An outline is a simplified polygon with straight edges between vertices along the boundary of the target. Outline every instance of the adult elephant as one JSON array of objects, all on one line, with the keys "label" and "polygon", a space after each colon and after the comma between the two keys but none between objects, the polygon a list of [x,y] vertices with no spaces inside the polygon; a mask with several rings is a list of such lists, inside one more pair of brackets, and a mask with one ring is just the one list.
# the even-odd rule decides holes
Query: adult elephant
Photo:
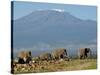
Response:
[{"label": "adult elephant", "polygon": [[18,53],[18,63],[23,64],[29,63],[32,59],[31,52],[32,51],[22,51]]},{"label": "adult elephant", "polygon": [[56,59],[61,59],[62,57],[62,59],[67,57],[67,50],[65,49],[57,49],[53,51],[52,54],[52,58],[58,60]]},{"label": "adult elephant", "polygon": [[80,47],[79,52],[78,54],[80,59],[84,59],[88,57],[90,52],[90,56],[91,54],[91,49],[89,48],[81,48]]},{"label": "adult elephant", "polygon": [[40,55],[39,58],[41,60],[47,60],[47,61],[52,59],[52,57],[50,53],[44,53]]}]

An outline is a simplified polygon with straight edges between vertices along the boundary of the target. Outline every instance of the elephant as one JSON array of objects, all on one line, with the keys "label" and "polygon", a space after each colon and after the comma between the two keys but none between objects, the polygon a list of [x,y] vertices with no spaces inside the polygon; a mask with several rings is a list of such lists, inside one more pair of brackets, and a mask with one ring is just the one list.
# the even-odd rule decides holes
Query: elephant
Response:
[{"label": "elephant", "polygon": [[78,54],[80,59],[84,59],[88,57],[90,55],[88,54],[89,52],[91,56],[91,49],[89,48],[81,48],[80,47],[79,52]]},{"label": "elephant", "polygon": [[52,57],[54,60],[61,59],[62,57],[62,59],[67,57],[67,50],[65,49],[57,49],[52,52]]},{"label": "elephant", "polygon": [[18,63],[23,64],[30,63],[28,62],[32,61],[31,51],[22,51],[18,53]]},{"label": "elephant", "polygon": [[38,58],[41,60],[47,60],[47,61],[52,59],[52,57],[51,53],[45,53],[41,54]]}]

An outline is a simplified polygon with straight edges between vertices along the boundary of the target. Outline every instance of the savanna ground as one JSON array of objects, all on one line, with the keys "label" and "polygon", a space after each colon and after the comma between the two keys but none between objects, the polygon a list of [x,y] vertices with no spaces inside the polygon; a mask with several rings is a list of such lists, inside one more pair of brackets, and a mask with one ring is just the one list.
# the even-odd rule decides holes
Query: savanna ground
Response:
[{"label": "savanna ground", "polygon": [[73,59],[69,61],[62,60],[62,61],[57,60],[59,61],[40,61],[36,63],[34,63],[30,65],[25,64],[21,65],[23,64],[17,64],[17,67],[14,67],[14,72],[15,74],[22,73],[35,73],[46,72],[50,72],[65,71],[69,71],[80,70],[84,70],[97,69],[97,59],[80,59],[82,60],[78,59]]}]

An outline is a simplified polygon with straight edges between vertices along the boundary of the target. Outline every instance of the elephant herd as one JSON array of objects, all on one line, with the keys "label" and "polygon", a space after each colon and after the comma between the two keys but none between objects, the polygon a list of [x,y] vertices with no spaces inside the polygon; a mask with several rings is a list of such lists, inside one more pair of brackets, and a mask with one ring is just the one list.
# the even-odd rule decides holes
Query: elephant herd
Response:
[{"label": "elephant herd", "polygon": [[67,50],[65,49],[57,49],[52,52],[50,53],[44,53],[39,56],[38,56],[40,60],[55,60],[59,59],[63,58],[61,59],[67,58]]},{"label": "elephant herd", "polygon": [[[67,60],[65,59],[69,60],[67,49],[57,49],[55,50],[50,53],[44,53],[38,56],[38,60],[43,60],[41,61],[48,60],[46,61],[51,60],[56,60],[63,59]],[[25,64],[23,63],[28,63],[33,60],[32,59],[31,51],[23,51],[19,53],[18,56],[18,63]],[[78,55],[79,59],[84,59],[88,57],[90,52],[90,56],[91,54],[91,49],[89,48],[80,48],[78,51]]]}]

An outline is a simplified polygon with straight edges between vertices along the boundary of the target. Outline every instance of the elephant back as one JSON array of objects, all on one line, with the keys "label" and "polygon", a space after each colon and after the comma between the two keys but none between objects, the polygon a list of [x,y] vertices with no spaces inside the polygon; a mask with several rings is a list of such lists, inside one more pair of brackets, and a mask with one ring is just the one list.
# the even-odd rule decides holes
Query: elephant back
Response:
[{"label": "elephant back", "polygon": [[18,53],[18,57],[22,58],[26,58],[31,56],[31,52],[29,51],[20,51],[22,52]]}]

